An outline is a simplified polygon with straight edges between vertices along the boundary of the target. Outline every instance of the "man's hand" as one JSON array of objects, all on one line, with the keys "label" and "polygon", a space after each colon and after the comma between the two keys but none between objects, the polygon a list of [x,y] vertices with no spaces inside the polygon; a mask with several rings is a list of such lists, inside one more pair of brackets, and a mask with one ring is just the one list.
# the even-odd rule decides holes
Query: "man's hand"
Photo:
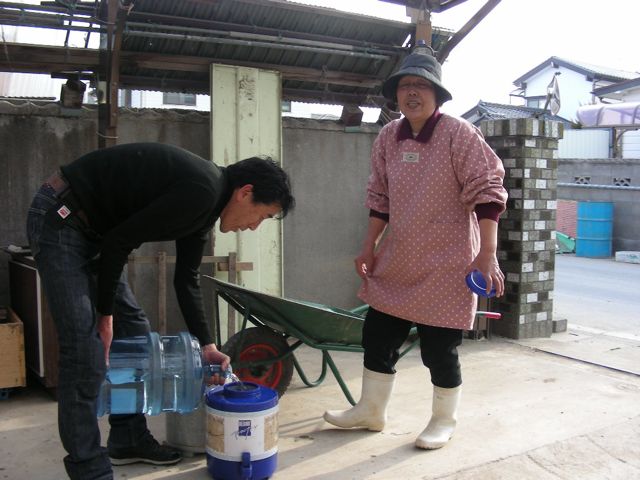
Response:
[{"label": "man's hand", "polygon": [[105,363],[108,368],[109,364],[109,356],[110,346],[112,342],[113,338],[113,315],[108,315],[106,316],[99,316],[97,329],[100,337],[102,341],[104,348],[105,359]]},{"label": "man's hand", "polygon": [[[215,344],[209,344],[202,346],[203,361],[210,364],[219,364],[221,367],[221,371],[224,372],[230,365],[230,357],[218,350]],[[222,375],[216,374],[205,380],[208,385],[212,384],[219,385],[224,384],[225,379]]]}]

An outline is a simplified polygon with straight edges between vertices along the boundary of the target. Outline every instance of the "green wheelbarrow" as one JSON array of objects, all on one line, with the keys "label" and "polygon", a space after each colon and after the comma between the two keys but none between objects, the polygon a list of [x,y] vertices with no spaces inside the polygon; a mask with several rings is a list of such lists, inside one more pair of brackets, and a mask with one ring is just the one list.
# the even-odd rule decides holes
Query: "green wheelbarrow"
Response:
[{"label": "green wheelbarrow", "polygon": [[[211,282],[215,294],[214,301],[217,343],[221,345],[220,330],[219,297],[243,316],[241,329],[227,340],[220,350],[231,357],[234,373],[243,381],[250,381],[275,389],[281,397],[290,384],[294,369],[307,387],[319,386],[324,380],[329,368],[347,399],[354,406],[355,402],[330,353],[338,351],[362,353],[362,328],[368,305],[364,305],[352,310],[345,310],[315,303],[279,297],[255,291],[208,276],[202,275],[205,280]],[[294,353],[302,344],[321,351],[322,357],[321,371],[317,379],[309,380]],[[419,341],[414,327],[411,331],[408,341],[401,352],[400,358],[409,352]],[[488,312],[477,312],[498,319],[500,315]]]}]

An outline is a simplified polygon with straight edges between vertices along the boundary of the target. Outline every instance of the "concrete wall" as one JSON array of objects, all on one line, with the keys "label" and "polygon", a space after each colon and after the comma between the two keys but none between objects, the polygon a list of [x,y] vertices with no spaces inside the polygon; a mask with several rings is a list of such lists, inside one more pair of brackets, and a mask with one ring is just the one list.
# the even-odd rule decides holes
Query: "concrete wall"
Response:
[{"label": "concrete wall", "polygon": [[[371,145],[378,131],[378,126],[364,126],[361,133],[345,133],[344,128],[336,122],[287,118],[283,120],[283,166],[291,175],[297,207],[284,221],[284,295],[293,298],[303,299],[350,309],[360,303],[355,295],[359,282],[353,267],[353,259],[358,251],[367,222],[367,212],[363,205]],[[97,147],[97,114],[94,107],[71,111],[62,109],[56,104],[37,105],[26,103],[18,105],[0,101],[0,201],[3,207],[0,211],[0,246],[26,245],[25,224],[27,211],[37,187],[58,167]],[[162,110],[124,110],[120,113],[118,142],[151,141],[174,144],[188,149],[209,159],[210,146],[209,113]],[[136,296],[149,315],[153,327],[157,324],[157,279],[155,266],[139,265],[136,269]],[[169,265],[167,277],[168,306],[167,311],[169,332],[184,328],[171,285],[174,270]],[[7,264],[9,256],[0,252],[0,305],[9,305]],[[136,255],[155,255],[159,250],[174,255],[173,242],[143,245]],[[211,266],[204,266],[201,272],[211,274]],[[209,310],[211,297],[204,295]]]},{"label": "concrete wall", "polygon": [[640,160],[636,159],[558,159],[558,199],[581,201],[614,202],[614,215],[612,241],[613,251],[640,251]]},{"label": "concrete wall", "polygon": [[[97,112],[94,107],[80,110],[65,110],[54,104],[35,105],[30,103],[13,104],[0,101],[0,203],[3,207],[0,211],[0,246],[15,245],[27,245],[25,229],[27,212],[33,196],[41,183],[61,165],[68,163],[81,155],[97,148]],[[123,110],[119,120],[119,143],[128,143],[136,141],[154,141],[174,144],[188,149],[208,159],[209,154],[209,115],[195,112]],[[157,278],[155,266],[143,265],[137,267],[136,288],[140,302],[147,312],[153,326],[157,325]],[[172,286],[173,269],[169,265],[167,278],[168,290],[167,315],[170,327],[183,329],[183,324],[177,308]],[[8,255],[0,253],[0,305],[9,305]],[[143,245],[135,255],[153,255],[159,251],[166,251],[168,255],[175,255],[173,242]],[[206,273],[213,273],[209,267],[202,270]]]},{"label": "concrete wall", "polygon": [[352,308],[362,303],[355,296],[360,281],[355,272],[353,261],[359,250],[368,223],[368,212],[363,205],[369,170],[369,156],[372,144],[379,130],[378,126],[364,126],[359,133],[346,133],[340,123],[333,122],[288,118],[284,123],[284,166],[292,175],[297,205],[290,218],[285,219],[284,238],[284,283],[286,296],[328,304],[343,308]]}]

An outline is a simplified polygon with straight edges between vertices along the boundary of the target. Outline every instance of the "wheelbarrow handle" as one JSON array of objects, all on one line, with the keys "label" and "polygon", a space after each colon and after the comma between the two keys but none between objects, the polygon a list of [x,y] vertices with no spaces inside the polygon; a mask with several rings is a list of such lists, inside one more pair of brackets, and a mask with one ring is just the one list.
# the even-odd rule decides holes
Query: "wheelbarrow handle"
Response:
[{"label": "wheelbarrow handle", "polygon": [[476,311],[477,315],[480,315],[490,319],[494,319],[496,320],[501,319],[501,313],[496,312],[480,311]]}]

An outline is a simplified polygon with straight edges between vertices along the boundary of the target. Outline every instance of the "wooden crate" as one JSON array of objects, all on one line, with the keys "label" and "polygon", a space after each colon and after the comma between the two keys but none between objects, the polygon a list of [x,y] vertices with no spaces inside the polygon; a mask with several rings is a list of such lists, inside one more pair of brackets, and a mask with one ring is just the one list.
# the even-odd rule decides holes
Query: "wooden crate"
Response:
[{"label": "wooden crate", "polygon": [[23,325],[20,319],[10,307],[8,310],[8,323],[0,323],[0,388],[8,388],[26,386],[25,356],[24,345],[24,332]]}]

